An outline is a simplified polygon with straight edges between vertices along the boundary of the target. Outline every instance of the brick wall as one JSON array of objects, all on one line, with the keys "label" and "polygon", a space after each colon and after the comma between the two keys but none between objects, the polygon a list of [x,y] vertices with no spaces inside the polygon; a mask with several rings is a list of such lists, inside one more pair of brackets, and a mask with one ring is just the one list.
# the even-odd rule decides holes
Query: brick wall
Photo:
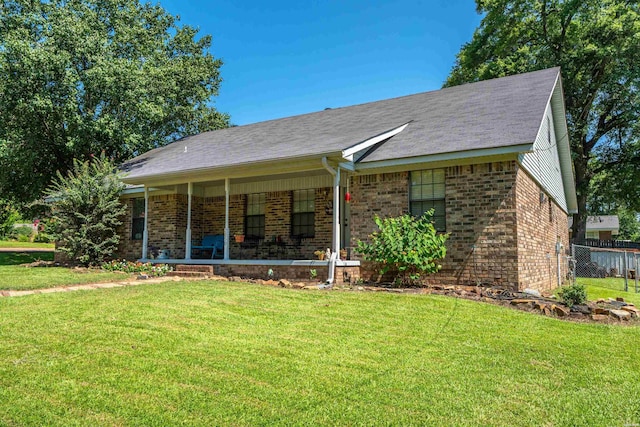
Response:
[{"label": "brick wall", "polygon": [[[374,214],[383,217],[397,216],[408,212],[409,202],[408,183],[409,175],[408,172],[392,173],[351,176],[350,189],[353,198],[350,204],[350,214],[351,238],[348,246],[355,248],[358,240],[368,240],[368,235],[377,229],[374,220]],[[357,258],[352,250],[352,259]]]},{"label": "brick wall", "polygon": [[[548,289],[557,283],[557,259],[554,248],[557,241],[568,247],[567,216],[547,195],[541,203],[539,187],[514,160],[445,168],[446,200],[446,227],[450,235],[442,271],[426,278],[426,282],[450,284],[500,284],[516,288]],[[390,173],[352,176],[350,184],[353,197],[350,222],[351,240],[347,245],[355,248],[357,240],[367,240],[369,234],[377,230],[372,216],[396,216],[407,212],[409,207],[409,172]],[[170,249],[173,257],[184,258],[187,205],[187,197],[183,195],[151,196],[149,210],[149,245]],[[320,188],[315,191],[315,238],[302,240],[298,257],[313,259],[315,250],[331,247],[332,231],[332,188]],[[265,239],[278,237],[290,244],[292,192],[267,192],[265,211]],[[193,197],[192,234],[195,241],[201,239],[203,235],[224,233],[224,197],[201,198]],[[252,251],[241,253],[239,244],[234,241],[233,234],[244,234],[246,195],[233,195],[230,199],[231,258],[268,258],[269,254]],[[123,225],[119,256],[135,259],[141,255],[141,241],[131,241],[130,218]],[[363,263],[361,274],[364,279],[376,278],[375,269],[371,263]],[[565,278],[567,267],[563,257],[561,265],[561,277]],[[302,272],[293,269],[294,278],[308,274],[308,269]],[[132,201],[127,201],[127,218],[131,217]],[[260,276],[265,268],[260,265],[254,273]],[[231,275],[240,267],[226,267]],[[349,270],[345,276],[356,277],[356,272]],[[340,270],[337,279],[342,280],[345,273]],[[352,259],[358,258],[352,250]]]},{"label": "brick wall", "polygon": [[[295,253],[297,258],[313,259],[315,250],[331,247],[332,233],[332,216],[327,204],[332,200],[332,188],[320,188],[315,190],[315,237],[304,239],[299,243],[291,239],[291,225],[292,191],[270,192],[266,194],[265,219],[265,239],[273,239],[279,236],[284,243],[291,245],[300,243],[300,250]],[[185,254],[188,199],[187,195],[166,195],[149,197],[148,222],[149,247],[169,250],[172,258],[184,258]],[[199,243],[204,235],[224,234],[225,208],[225,197],[200,198],[193,196],[192,201],[192,240]],[[235,242],[234,235],[243,234],[246,210],[246,195],[231,195],[229,204],[230,250],[230,258],[252,258],[263,259],[277,256],[284,257],[285,254],[270,253],[266,246],[262,252],[250,250],[241,251],[240,244]],[[128,209],[123,224],[118,230],[122,238],[116,256],[132,260],[140,258],[142,251],[142,240],[131,240],[131,219],[133,207],[133,199],[124,199]]]},{"label": "brick wall", "polygon": [[446,215],[447,229],[451,234],[447,244],[447,253],[440,276],[448,282],[459,284],[500,284],[516,288],[518,279],[517,275],[516,222],[516,209],[515,192],[517,165],[514,161],[450,167],[446,169]]},{"label": "brick wall", "polygon": [[[445,168],[446,201],[446,225],[450,236],[447,242],[447,254],[440,272],[425,279],[426,283],[463,284],[498,284],[520,289],[531,288],[543,290],[557,285],[557,259],[554,246],[558,240],[568,249],[568,234],[567,215],[545,194],[544,203],[540,202],[540,188],[515,161],[507,161]],[[408,173],[352,176],[351,187],[354,199],[351,208],[352,239],[351,246],[355,246],[358,239],[367,240],[367,236],[377,229],[373,221],[373,215],[396,216],[408,211]],[[391,276],[379,277],[373,263],[363,262],[362,275],[365,279],[389,280]],[[566,259],[561,258],[561,278],[567,277]]]},{"label": "brick wall", "polygon": [[556,253],[556,242],[560,242],[563,246],[560,259],[560,275],[562,284],[567,276],[568,264],[565,258],[565,250],[569,248],[568,225],[568,217],[553,200],[549,198],[524,170],[520,169],[517,176],[517,184],[518,190],[516,198],[517,203],[518,233],[518,272],[520,289],[529,288],[543,290],[552,289],[558,285],[558,257]]},{"label": "brick wall", "polygon": [[[184,195],[163,195],[149,197],[148,218],[148,246],[160,249],[169,249],[171,257],[183,258],[185,253],[187,213],[188,197]],[[121,238],[116,257],[132,260],[140,258],[142,254],[142,240],[133,240],[131,234],[131,218],[133,206],[133,199],[125,199],[127,210],[126,216],[119,230]]]},{"label": "brick wall", "polygon": [[133,210],[134,199],[123,199],[123,203],[125,204],[126,210],[125,214],[122,220],[122,224],[118,227],[117,231],[120,236],[120,240],[117,251],[115,255],[116,258],[122,258],[130,260],[134,260],[141,257],[142,245],[142,240],[133,240],[132,237],[131,221]]}]

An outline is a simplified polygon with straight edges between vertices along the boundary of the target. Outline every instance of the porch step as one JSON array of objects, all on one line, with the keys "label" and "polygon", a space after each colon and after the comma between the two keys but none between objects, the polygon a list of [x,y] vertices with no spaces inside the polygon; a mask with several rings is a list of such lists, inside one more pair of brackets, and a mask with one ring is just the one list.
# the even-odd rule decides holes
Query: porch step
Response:
[{"label": "porch step", "polygon": [[212,273],[201,272],[185,271],[171,271],[173,272],[169,272],[165,275],[172,277],[194,278],[204,278],[208,277],[212,275]]},{"label": "porch step", "polygon": [[186,265],[182,264],[180,265],[176,265],[174,272],[194,272],[207,273],[211,275],[214,273],[214,269],[212,265]]}]

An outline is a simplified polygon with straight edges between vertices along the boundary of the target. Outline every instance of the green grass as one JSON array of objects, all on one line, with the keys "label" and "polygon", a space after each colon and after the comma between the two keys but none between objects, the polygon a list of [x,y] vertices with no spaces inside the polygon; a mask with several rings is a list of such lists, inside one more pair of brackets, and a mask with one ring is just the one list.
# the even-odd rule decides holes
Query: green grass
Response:
[{"label": "green grass", "polygon": [[31,263],[38,260],[47,261],[53,260],[54,252],[32,252],[28,253],[8,252],[0,252],[0,290],[26,290],[41,289],[65,285],[114,281],[122,281],[130,276],[121,273],[105,272],[101,270],[72,269],[63,267],[26,267],[19,264]]},{"label": "green grass", "polygon": [[439,296],[379,293],[299,291],[227,282],[175,282],[152,285],[0,299],[0,425],[123,425],[496,425],[565,426],[640,424],[640,346],[640,327],[571,323],[498,306]]},{"label": "green grass", "polygon": [[624,278],[577,278],[576,283],[582,284],[586,286],[588,298],[590,300],[595,300],[599,298],[610,298],[623,297],[627,301],[632,302],[640,307],[640,293],[635,293],[635,280],[628,280],[628,292],[624,291]]},{"label": "green grass", "polygon": [[0,240],[0,248],[32,248],[49,249],[53,250],[55,245],[52,243],[42,243],[24,242],[8,241],[4,241]]}]

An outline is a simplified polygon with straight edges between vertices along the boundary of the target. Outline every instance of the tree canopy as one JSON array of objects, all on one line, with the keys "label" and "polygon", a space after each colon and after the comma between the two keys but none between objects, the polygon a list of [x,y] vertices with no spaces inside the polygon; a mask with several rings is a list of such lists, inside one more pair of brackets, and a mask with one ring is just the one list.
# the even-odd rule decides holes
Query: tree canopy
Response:
[{"label": "tree canopy", "polygon": [[[640,110],[640,13],[638,1],[619,0],[476,0],[477,10],[484,16],[471,41],[462,47],[454,67],[445,85],[454,85],[557,66],[561,66],[567,111],[567,118],[577,186],[579,213],[574,219],[574,236],[584,237],[586,217],[589,213],[587,201],[592,178],[605,170],[617,181],[632,185],[634,181],[625,181],[640,168],[639,124]],[[629,194],[620,192],[620,196],[630,200]]]},{"label": "tree canopy", "polygon": [[198,37],[196,28],[179,25],[179,18],[166,13],[159,5],[143,4],[136,0],[0,0],[0,193],[23,203],[37,198],[48,185],[58,170],[64,173],[73,168],[73,159],[85,160],[102,151],[116,163],[186,135],[228,126],[228,115],[216,112],[211,99],[217,94],[221,80],[219,69],[223,63],[209,52],[211,36]]}]

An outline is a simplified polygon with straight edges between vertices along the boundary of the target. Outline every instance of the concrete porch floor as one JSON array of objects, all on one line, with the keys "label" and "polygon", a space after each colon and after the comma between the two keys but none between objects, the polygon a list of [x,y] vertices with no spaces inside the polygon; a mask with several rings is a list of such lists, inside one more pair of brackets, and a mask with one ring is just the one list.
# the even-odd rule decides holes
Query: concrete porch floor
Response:
[{"label": "concrete porch floor", "polygon": [[[268,260],[234,259],[227,260],[221,259],[175,259],[171,258],[163,259],[158,258],[152,259],[138,259],[139,262],[146,262],[162,264],[206,265],[245,265],[268,266],[289,266],[328,267],[329,261],[325,260]],[[336,260],[336,266],[341,267],[355,267],[360,266],[360,261],[350,260]]]}]

